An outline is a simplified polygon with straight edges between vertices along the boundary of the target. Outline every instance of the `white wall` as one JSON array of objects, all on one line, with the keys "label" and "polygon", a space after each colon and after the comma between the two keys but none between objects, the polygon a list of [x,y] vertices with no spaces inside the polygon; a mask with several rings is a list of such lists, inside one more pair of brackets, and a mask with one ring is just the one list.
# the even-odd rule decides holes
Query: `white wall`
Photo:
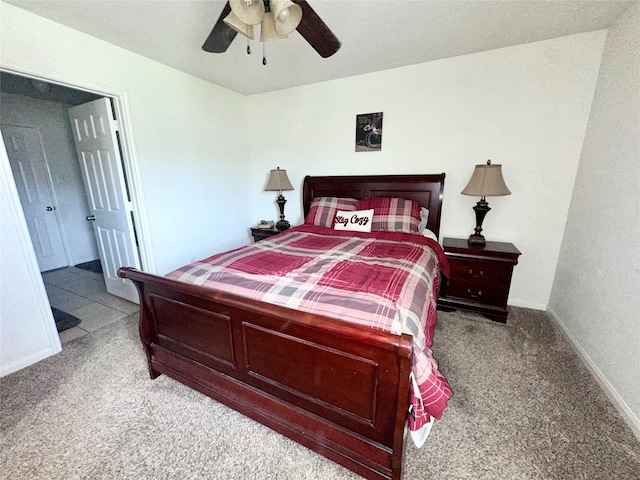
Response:
[{"label": "white wall", "polygon": [[21,126],[33,127],[39,131],[48,166],[51,176],[57,211],[61,219],[64,240],[67,246],[70,266],[100,258],[91,224],[85,218],[89,212],[83,185],[79,162],[77,158],[67,111],[70,105],[47,101],[14,94],[0,93],[1,122]]},{"label": "white wall", "polygon": [[604,50],[603,59],[574,189],[549,307],[592,369],[614,398],[640,438],[640,251],[640,111],[640,4],[636,3],[609,31]]},{"label": "white wall", "polygon": [[[512,192],[512,196],[488,198],[491,209],[484,223],[484,234],[489,240],[512,241],[523,254],[515,270],[509,303],[546,310],[597,76],[605,35],[604,30],[589,33],[447,59],[408,67],[249,97],[252,122],[246,128],[252,132],[252,160],[254,176],[251,181],[254,220],[276,217],[275,195],[266,192],[261,194],[269,169],[279,166],[286,169],[297,191],[285,193],[288,201],[285,213],[292,224],[301,222],[300,188],[304,175],[432,173],[446,172],[441,235],[465,238],[474,231],[475,219],[472,208],[479,199],[460,195],[476,163],[485,163],[487,159],[502,164],[505,180]],[[354,153],[356,113],[384,112],[382,152]]]},{"label": "white wall", "polygon": [[[247,144],[239,138],[246,130],[242,121],[245,98],[232,92],[7,4],[0,1],[0,67],[18,73],[40,76],[94,91],[120,96],[128,107],[128,121],[133,129],[126,132],[132,149],[131,153],[139,168],[141,192],[146,215],[147,236],[155,263],[156,272],[162,274],[191,260],[249,242],[248,229],[252,218],[242,181],[250,169]],[[43,335],[24,320],[30,313],[28,306],[30,291],[27,296],[14,298],[15,308],[3,313],[0,325],[2,331],[24,331],[23,342],[10,352],[22,358],[2,355],[2,365],[20,363],[38,349]],[[0,242],[7,252],[20,248],[10,225],[5,226],[3,218]],[[15,275],[29,275],[26,267],[18,262],[12,262],[0,268],[15,268]],[[3,309],[6,299],[3,284],[2,299]]]}]

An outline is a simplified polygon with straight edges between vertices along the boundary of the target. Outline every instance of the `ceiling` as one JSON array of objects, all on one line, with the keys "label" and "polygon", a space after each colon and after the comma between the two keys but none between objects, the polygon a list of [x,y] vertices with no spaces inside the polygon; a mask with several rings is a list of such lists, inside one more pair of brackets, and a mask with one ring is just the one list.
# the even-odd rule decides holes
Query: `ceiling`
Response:
[{"label": "ceiling", "polygon": [[224,54],[205,53],[201,47],[224,7],[225,1],[159,0],[46,0],[2,0],[9,3],[185,72],[245,95],[255,94],[363,74],[445,58],[606,28],[630,6],[634,1],[546,0],[307,0],[343,44],[335,55],[322,59],[296,31],[288,39],[266,43],[267,66],[262,66],[262,44],[253,40],[251,56],[246,53],[246,39],[239,34]]}]

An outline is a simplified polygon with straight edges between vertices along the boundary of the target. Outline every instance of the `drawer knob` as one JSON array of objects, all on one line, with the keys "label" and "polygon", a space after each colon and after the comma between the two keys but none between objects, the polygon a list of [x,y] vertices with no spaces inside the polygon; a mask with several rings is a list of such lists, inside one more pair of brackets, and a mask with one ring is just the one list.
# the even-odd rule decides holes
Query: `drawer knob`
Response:
[{"label": "drawer knob", "polygon": [[[483,270],[480,270],[478,275],[476,276],[483,276],[484,274]],[[469,275],[473,276],[474,273],[472,269],[469,269]]]},{"label": "drawer knob", "polygon": [[473,298],[477,298],[481,296],[482,296],[482,292],[480,289],[477,294],[474,294],[470,288],[468,290],[467,288],[467,293]]}]

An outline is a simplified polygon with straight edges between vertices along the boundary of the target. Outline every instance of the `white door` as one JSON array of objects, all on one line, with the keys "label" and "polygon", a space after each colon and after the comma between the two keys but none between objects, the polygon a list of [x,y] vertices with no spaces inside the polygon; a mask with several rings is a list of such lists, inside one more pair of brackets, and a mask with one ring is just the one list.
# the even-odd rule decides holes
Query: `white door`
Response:
[{"label": "white door", "polygon": [[132,206],[127,189],[117,138],[118,125],[114,119],[109,98],[103,98],[79,106],[68,108],[74,139],[84,181],[90,212],[87,220],[92,221],[104,274],[107,291],[112,294],[138,303],[138,296],[134,286],[128,281],[117,277],[117,270],[122,266],[140,267],[132,216]]},{"label": "white door", "polygon": [[59,221],[56,211],[43,149],[38,131],[34,128],[0,124],[11,167],[38,263],[41,272],[68,266],[68,261],[65,250]]}]

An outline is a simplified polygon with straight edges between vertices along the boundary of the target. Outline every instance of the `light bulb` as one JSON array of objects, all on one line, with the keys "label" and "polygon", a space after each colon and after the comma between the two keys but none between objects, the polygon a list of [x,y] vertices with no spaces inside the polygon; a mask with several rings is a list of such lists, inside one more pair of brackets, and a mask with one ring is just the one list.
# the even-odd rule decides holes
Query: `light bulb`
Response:
[{"label": "light bulb", "polygon": [[284,9],[279,15],[279,19],[282,21],[286,21],[289,17],[289,11],[288,9]]}]

